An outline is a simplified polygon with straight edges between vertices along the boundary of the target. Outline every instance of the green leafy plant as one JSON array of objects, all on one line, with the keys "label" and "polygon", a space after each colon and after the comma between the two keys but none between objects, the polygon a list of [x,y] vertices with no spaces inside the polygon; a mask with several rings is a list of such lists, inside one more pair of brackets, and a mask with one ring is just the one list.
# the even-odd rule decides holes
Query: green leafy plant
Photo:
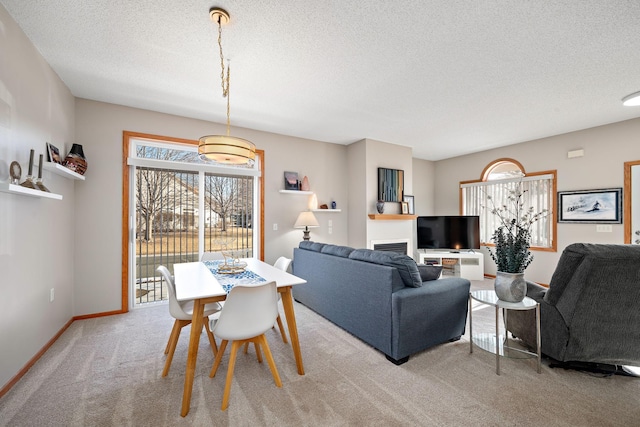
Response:
[{"label": "green leafy plant", "polygon": [[501,225],[493,232],[492,239],[496,249],[488,248],[490,256],[496,264],[497,271],[509,273],[523,273],[533,260],[533,256],[530,251],[531,233],[531,228],[534,223],[545,217],[549,212],[545,209],[535,214],[533,207],[525,208],[525,202],[524,198],[526,191],[521,189],[521,184],[514,189],[509,191],[508,204],[496,207],[491,196],[486,196],[492,204],[491,213],[498,217]]}]

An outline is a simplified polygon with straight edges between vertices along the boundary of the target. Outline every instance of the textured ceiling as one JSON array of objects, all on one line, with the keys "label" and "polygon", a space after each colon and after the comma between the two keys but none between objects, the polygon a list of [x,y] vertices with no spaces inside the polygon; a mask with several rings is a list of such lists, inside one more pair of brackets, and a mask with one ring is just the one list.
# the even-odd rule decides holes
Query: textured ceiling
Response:
[{"label": "textured ceiling", "polygon": [[231,62],[231,125],[341,144],[347,144],[365,138],[413,147],[414,157],[436,160],[638,117],[640,107],[622,107],[621,98],[640,89],[640,0],[550,0],[528,1],[469,0],[329,1],[291,0],[224,0],[220,2],[197,0],[0,0],[4,6],[76,97],[107,102],[224,123],[226,103],[221,94],[216,26],[209,19],[208,11],[213,5],[227,9],[232,22],[223,28],[223,50]]}]

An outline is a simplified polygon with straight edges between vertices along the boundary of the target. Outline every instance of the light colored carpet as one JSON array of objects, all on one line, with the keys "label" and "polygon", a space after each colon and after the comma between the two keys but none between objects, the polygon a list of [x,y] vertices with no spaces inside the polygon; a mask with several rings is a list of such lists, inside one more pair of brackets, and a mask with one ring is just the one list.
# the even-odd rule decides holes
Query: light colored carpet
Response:
[{"label": "light colored carpet", "polygon": [[[277,330],[266,333],[283,383],[282,389],[276,388],[266,363],[258,364],[252,347],[248,355],[239,354],[228,410],[220,411],[228,353],[215,379],[207,376],[214,361],[206,337],[202,336],[190,412],[185,419],[180,416],[189,329],[184,327],[168,378],[160,377],[165,358],[163,352],[172,324],[166,305],[137,309],[127,314],[74,322],[52,347],[0,401],[0,426],[152,426],[211,425],[256,426],[369,426],[635,426],[640,425],[640,378],[616,375],[607,377],[575,371],[550,368],[544,360],[541,374],[536,373],[534,360],[501,358],[501,376],[495,375],[495,356],[479,349],[470,354],[468,339],[441,345],[413,356],[402,366],[394,366],[380,353],[296,302],[295,307],[306,375],[298,375],[290,346],[283,343]],[[474,310],[474,331],[493,328],[492,310],[479,307]],[[473,282],[480,288],[491,281]]]}]

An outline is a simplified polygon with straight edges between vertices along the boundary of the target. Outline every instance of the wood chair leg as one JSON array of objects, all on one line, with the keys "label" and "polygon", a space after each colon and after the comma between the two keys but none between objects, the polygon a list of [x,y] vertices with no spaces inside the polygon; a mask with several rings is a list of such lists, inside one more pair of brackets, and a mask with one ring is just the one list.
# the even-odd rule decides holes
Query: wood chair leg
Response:
[{"label": "wood chair leg", "polygon": [[165,355],[168,354],[170,346],[175,334],[179,334],[179,330],[180,328],[178,325],[178,321],[177,318],[174,322],[170,336],[167,342],[167,344],[164,353]]},{"label": "wood chair leg", "polygon": [[276,321],[278,325],[282,338],[283,342],[286,344],[288,344],[287,336],[286,335],[280,315],[278,314]]},{"label": "wood chair leg", "polygon": [[247,354],[248,353],[249,341],[247,341],[244,345],[244,354]]},{"label": "wood chair leg", "polygon": [[281,387],[282,385],[281,379],[278,372],[271,352],[264,334],[257,337],[263,348],[265,355],[274,379],[274,381],[277,387]]},{"label": "wood chair leg", "polygon": [[228,342],[227,340],[222,340],[213,365],[209,375],[211,379],[212,378],[216,376],[215,375],[219,366]]},{"label": "wood chair leg", "polygon": [[262,363],[262,359],[259,342],[258,341],[255,337],[252,341],[254,343],[254,347],[256,352],[257,358],[259,363]]},{"label": "wood chair leg", "polygon": [[203,320],[207,334],[213,353],[214,357],[217,355],[218,349],[214,336],[210,328],[209,323],[209,318],[204,316]]},{"label": "wood chair leg", "polygon": [[168,375],[177,344],[181,329],[185,326],[192,322],[191,321],[183,320],[176,320],[173,327],[169,342],[169,347],[165,364],[162,374],[162,378]]},{"label": "wood chair leg", "polygon": [[227,375],[221,408],[223,411],[227,409],[229,400],[230,388],[231,388],[232,380],[238,348],[242,345],[242,341],[233,341],[232,344]]}]

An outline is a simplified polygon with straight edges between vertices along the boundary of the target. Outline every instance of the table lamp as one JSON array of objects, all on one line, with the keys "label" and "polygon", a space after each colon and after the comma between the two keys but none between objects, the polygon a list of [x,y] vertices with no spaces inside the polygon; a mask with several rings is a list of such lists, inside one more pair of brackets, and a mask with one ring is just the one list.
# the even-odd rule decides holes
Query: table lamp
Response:
[{"label": "table lamp", "polygon": [[294,228],[304,228],[303,234],[303,240],[310,240],[309,232],[309,228],[316,228],[320,226],[312,211],[302,211],[299,215],[294,225]]}]

